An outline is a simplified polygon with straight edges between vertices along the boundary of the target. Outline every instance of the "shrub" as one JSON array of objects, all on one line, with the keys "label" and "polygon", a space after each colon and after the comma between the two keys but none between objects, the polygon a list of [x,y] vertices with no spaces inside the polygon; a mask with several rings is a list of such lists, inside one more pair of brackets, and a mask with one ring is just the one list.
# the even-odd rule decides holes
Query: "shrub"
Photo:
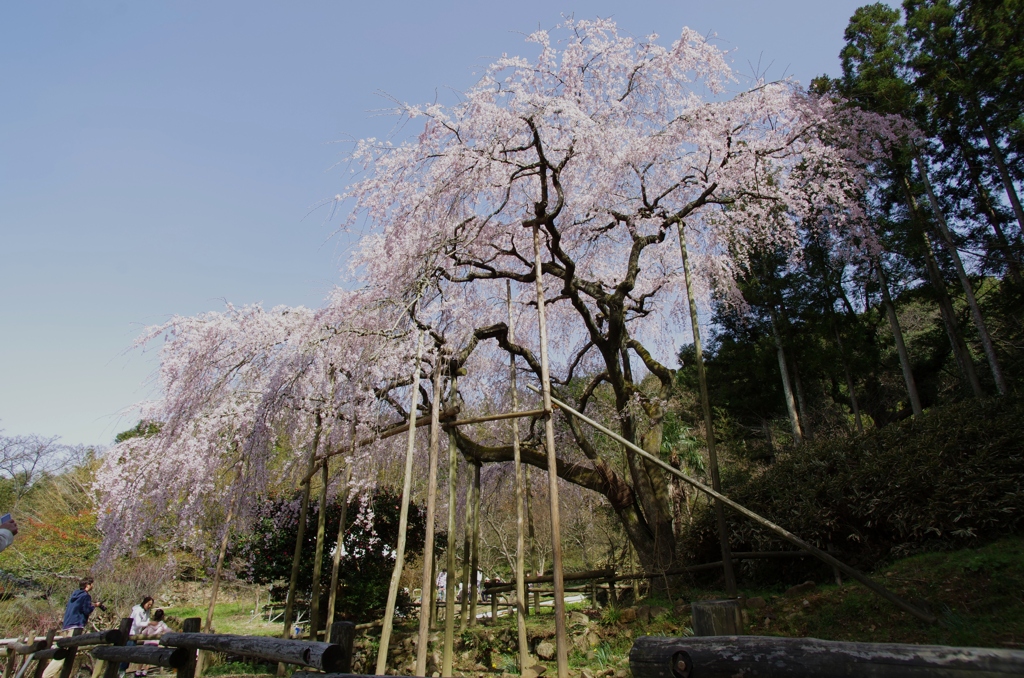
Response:
[{"label": "shrub", "polygon": [[[852,565],[870,569],[881,560],[927,550],[959,548],[1024,529],[1024,450],[1019,437],[1024,416],[1024,400],[1006,397],[981,401],[972,400],[928,411],[920,418],[905,421],[852,438],[815,441],[780,456],[777,462],[750,475],[725,477],[726,495],[820,548],[832,550]],[[731,549],[738,551],[793,550],[791,545],[749,520],[727,510]],[[710,505],[702,504],[682,548],[698,563],[720,559],[715,518]],[[797,580],[818,567],[816,562],[800,564],[789,561],[743,561],[743,571],[761,581]]]}]

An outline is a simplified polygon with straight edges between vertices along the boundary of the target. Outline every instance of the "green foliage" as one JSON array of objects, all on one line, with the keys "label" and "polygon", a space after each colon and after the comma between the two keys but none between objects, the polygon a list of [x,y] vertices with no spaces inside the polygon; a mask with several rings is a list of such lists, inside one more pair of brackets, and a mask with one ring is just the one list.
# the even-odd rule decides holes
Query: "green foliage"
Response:
[{"label": "green foliage", "polygon": [[225,662],[206,668],[202,675],[240,675],[263,674],[274,674],[277,669],[267,664],[238,662]]},{"label": "green foliage", "polygon": [[[779,456],[777,463],[751,473],[725,475],[726,495],[821,548],[834,550],[839,557],[868,570],[879,561],[910,553],[979,543],[993,537],[1024,531],[1024,460],[1018,435],[1020,422],[1024,420],[1024,400],[1008,398],[964,402],[927,412],[919,419],[906,421],[856,437],[816,441]],[[791,546],[743,517],[727,512],[732,549],[739,551],[793,550]],[[699,562],[718,560],[718,546],[714,514],[706,504],[698,512],[684,548]],[[806,561],[746,561],[744,572],[766,581],[797,581],[818,570],[818,564]]]},{"label": "green foliage", "polygon": [[[340,618],[364,621],[378,618],[384,608],[395,560],[393,546],[397,542],[400,508],[400,495],[389,488],[378,488],[368,495],[355,498],[349,503],[344,548],[340,569],[340,588],[336,611]],[[284,601],[292,565],[300,508],[298,499],[275,499],[267,502],[260,510],[260,515],[251,531],[235,537],[235,550],[246,565],[249,580],[259,583],[277,583],[270,593],[275,600]],[[297,588],[300,598],[308,600],[311,595],[319,505],[310,505],[301,553]],[[342,507],[336,500],[328,504],[326,520],[328,544],[324,551],[321,584],[321,611],[325,614],[329,595],[333,546]],[[412,504],[409,515],[406,558],[421,552],[425,534],[424,510]],[[402,594],[399,601],[399,607],[408,607],[408,595]],[[438,539],[443,547],[443,535]]]},{"label": "green foliage", "polygon": [[115,437],[115,443],[120,443],[127,440],[139,437],[149,438],[156,434],[162,429],[162,422],[140,420],[135,427],[118,433]]}]

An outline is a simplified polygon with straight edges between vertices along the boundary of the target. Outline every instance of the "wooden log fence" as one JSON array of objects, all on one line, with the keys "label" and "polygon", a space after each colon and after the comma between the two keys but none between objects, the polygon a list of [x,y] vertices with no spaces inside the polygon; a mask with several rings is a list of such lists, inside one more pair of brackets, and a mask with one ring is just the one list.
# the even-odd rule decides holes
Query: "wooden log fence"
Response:
[{"label": "wooden log fence", "polygon": [[[331,627],[330,643],[269,637],[198,633],[202,619],[196,617],[185,619],[182,633],[167,633],[159,638],[160,645],[126,645],[128,639],[155,640],[154,637],[128,636],[130,620],[122,620],[121,628],[92,633],[54,639],[52,631],[46,639],[28,642],[12,639],[2,645],[7,652],[8,660],[4,674],[5,678],[25,678],[30,667],[34,665],[34,675],[40,675],[49,660],[64,660],[60,678],[69,678],[79,649],[87,650],[98,663],[97,671],[117,673],[119,665],[126,662],[175,669],[178,678],[195,678],[197,651],[211,651],[271,662],[285,663],[328,673],[344,674],[351,670],[356,626],[349,622],[337,622]],[[324,676],[319,672],[311,675]]]},{"label": "wooden log fence", "polygon": [[681,637],[638,637],[630,653],[630,668],[634,678],[730,678],[737,675],[746,678],[818,678],[824,676],[843,678],[997,678],[1024,675],[1024,652],[1012,650],[900,644],[826,641],[809,638],[791,638],[748,636]]}]

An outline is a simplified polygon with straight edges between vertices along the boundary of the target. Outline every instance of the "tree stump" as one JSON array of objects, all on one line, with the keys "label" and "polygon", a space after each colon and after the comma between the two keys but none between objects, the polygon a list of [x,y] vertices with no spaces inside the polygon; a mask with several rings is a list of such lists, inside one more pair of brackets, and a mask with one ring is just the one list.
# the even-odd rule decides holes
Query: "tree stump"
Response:
[{"label": "tree stump", "polygon": [[739,601],[734,599],[698,601],[691,604],[694,636],[732,636],[744,634],[742,615]]}]

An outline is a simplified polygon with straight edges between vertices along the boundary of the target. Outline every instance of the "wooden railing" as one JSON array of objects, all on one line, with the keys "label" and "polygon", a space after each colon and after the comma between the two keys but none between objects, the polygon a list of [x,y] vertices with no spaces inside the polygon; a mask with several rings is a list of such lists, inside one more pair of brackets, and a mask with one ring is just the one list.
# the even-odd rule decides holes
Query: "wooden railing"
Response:
[{"label": "wooden railing", "polygon": [[70,678],[80,651],[87,652],[95,662],[103,662],[102,666],[94,665],[92,675],[107,678],[117,678],[119,664],[126,662],[173,669],[179,678],[195,678],[198,651],[220,652],[245,658],[289,664],[317,671],[314,675],[347,674],[351,671],[356,626],[349,622],[335,622],[331,628],[330,643],[256,636],[199,633],[201,622],[199,617],[184,619],[182,633],[167,633],[159,638],[160,645],[128,645],[129,640],[156,640],[151,636],[130,637],[132,619],[123,619],[118,629],[86,634],[79,629],[72,636],[55,639],[56,632],[50,631],[44,639],[9,640],[6,644],[7,659],[3,678],[27,678],[29,669],[33,669],[32,678],[41,678],[48,663],[53,660],[64,661],[59,678]]}]

